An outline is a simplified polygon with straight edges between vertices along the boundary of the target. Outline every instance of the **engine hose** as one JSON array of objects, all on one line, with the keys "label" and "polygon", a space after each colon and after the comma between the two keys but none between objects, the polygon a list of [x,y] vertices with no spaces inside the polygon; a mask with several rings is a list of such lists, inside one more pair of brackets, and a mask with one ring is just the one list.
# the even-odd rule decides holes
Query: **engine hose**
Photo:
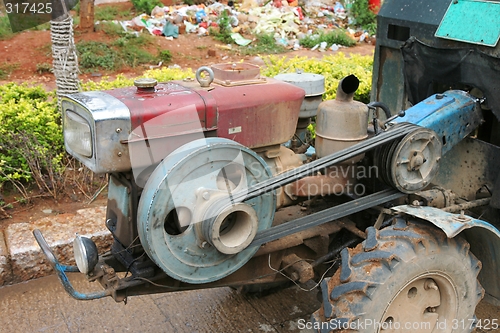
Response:
[{"label": "engine hose", "polygon": [[381,102],[371,102],[366,106],[370,109],[374,109],[379,107],[384,111],[386,118],[387,119],[388,119],[392,116],[389,107],[385,104]]}]

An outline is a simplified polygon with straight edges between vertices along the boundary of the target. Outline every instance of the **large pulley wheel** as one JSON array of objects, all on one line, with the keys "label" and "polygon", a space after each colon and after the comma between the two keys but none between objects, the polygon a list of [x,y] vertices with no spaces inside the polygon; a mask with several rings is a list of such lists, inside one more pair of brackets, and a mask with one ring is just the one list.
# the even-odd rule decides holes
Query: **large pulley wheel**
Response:
[{"label": "large pulley wheel", "polygon": [[376,153],[375,164],[379,167],[382,178],[386,183],[404,193],[414,193],[424,188],[429,185],[439,169],[439,162],[441,158],[442,144],[434,131],[426,128],[417,127],[416,129],[400,140],[396,141],[377,149]]},{"label": "large pulley wheel", "polygon": [[[152,173],[145,186],[139,202],[138,215],[138,230],[141,243],[151,259],[170,276],[181,281],[195,284],[212,282],[227,276],[241,267],[254,255],[258,248],[248,246],[258,232],[271,226],[276,206],[275,193],[267,193],[255,198],[242,202],[234,202],[232,194],[241,192],[250,186],[268,179],[271,173],[264,160],[251,150],[231,140],[219,138],[209,138],[194,141],[179,148],[164,159]],[[210,216],[214,203],[226,202],[226,208],[215,216]]]},{"label": "large pulley wheel", "polygon": [[408,223],[402,218],[397,218],[395,225],[379,231],[371,227],[367,229],[367,239],[354,249],[344,249],[342,253],[342,266],[328,282],[323,282],[323,307],[312,316],[318,325],[323,324],[322,332],[343,332],[348,329],[361,333],[387,332],[460,333],[471,332],[473,328],[475,307],[485,293],[477,279],[482,265],[469,250],[469,244],[462,238],[449,239],[442,231],[425,223],[414,221]]}]

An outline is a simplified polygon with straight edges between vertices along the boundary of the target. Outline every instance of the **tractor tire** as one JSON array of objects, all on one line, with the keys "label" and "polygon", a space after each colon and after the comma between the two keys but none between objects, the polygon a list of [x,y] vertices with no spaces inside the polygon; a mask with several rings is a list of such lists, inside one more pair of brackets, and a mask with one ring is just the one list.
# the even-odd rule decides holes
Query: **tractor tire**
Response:
[{"label": "tractor tire", "polygon": [[332,278],[322,282],[322,296],[323,306],[312,315],[312,325],[320,332],[428,332],[472,332],[475,322],[475,307],[485,294],[477,278],[482,265],[469,250],[470,246],[465,240],[459,237],[450,239],[439,229],[427,222],[415,221],[407,222],[404,218],[399,217],[394,219],[392,226],[379,230],[372,227],[367,228],[367,239],[353,249],[345,248],[341,253],[342,265]]}]

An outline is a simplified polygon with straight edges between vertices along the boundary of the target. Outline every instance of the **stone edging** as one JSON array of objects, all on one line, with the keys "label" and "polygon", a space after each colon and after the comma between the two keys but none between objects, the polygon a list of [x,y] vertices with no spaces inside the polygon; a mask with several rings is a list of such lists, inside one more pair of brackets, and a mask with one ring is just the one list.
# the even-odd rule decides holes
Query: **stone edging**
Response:
[{"label": "stone edging", "polygon": [[32,233],[34,229],[40,229],[59,261],[64,265],[74,264],[73,251],[73,240],[76,233],[93,239],[101,254],[109,249],[113,238],[105,226],[106,207],[101,207],[78,210],[76,214],[62,214],[44,218],[31,223],[14,223],[8,226],[2,234],[0,230],[0,286],[17,283],[44,276],[54,273],[41,251]]}]

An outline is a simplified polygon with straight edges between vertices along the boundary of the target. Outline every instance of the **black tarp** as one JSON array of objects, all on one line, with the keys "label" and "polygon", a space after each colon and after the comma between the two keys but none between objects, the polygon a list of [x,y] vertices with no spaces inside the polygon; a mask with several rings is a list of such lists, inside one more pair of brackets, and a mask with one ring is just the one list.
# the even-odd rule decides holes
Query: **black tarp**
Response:
[{"label": "black tarp", "polygon": [[492,110],[496,117],[500,120],[500,58],[496,58],[479,51],[475,47],[465,48],[434,48],[423,43],[412,37],[402,47],[402,52],[404,63],[404,70],[405,87],[410,103],[415,104],[435,93],[442,91],[436,91],[436,87],[446,87],[446,89],[459,89],[465,86],[474,87],[482,91],[486,99],[486,103]]}]

